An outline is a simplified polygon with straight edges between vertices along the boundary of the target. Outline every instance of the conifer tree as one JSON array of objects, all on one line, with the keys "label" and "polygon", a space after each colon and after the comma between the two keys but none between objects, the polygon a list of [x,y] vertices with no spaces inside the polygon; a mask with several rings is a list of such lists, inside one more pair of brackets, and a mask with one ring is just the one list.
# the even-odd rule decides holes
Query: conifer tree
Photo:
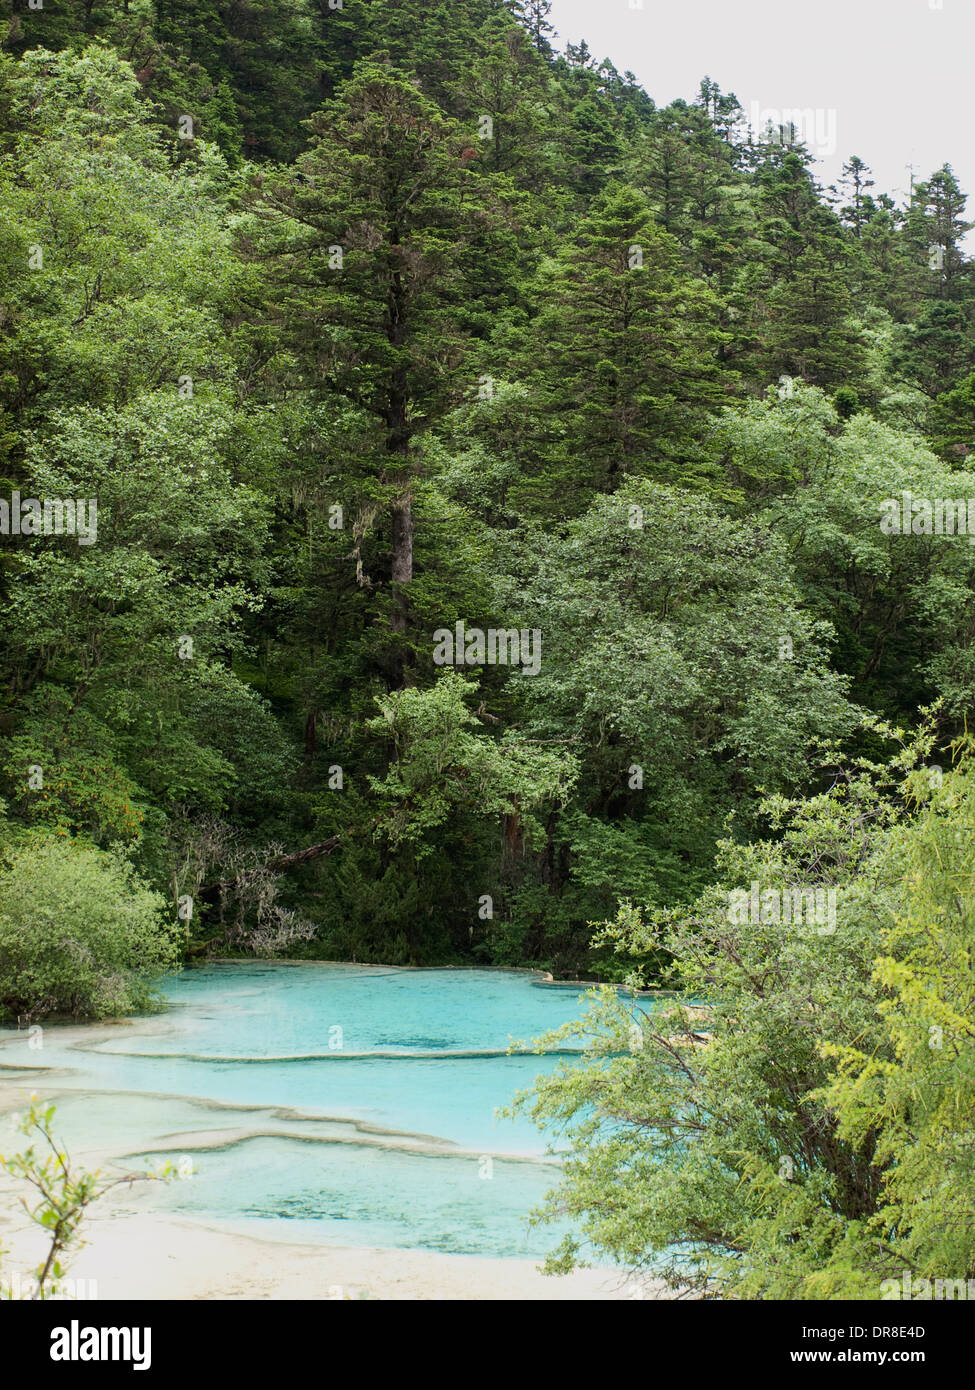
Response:
[{"label": "conifer tree", "polygon": [[867,190],[873,187],[875,182],[869,175],[871,171],[862,159],[855,155],[844,165],[838,188],[841,202],[843,195],[849,199],[848,203],[840,209],[839,215],[842,222],[850,228],[855,238],[860,241],[864,225],[868,220],[873,209],[873,201]]},{"label": "conifer tree", "polygon": [[582,492],[572,499],[575,507],[589,490],[614,490],[628,474],[671,478],[700,465],[708,412],[722,396],[716,355],[721,335],[714,322],[718,303],[709,289],[683,272],[678,244],[656,225],[642,196],[635,189],[615,185],[602,194],[558,258],[544,267],[540,288],[545,305],[534,331],[533,353],[545,363],[533,380],[545,403],[552,439],[564,439],[549,457],[559,457],[558,473]]},{"label": "conifer tree", "polygon": [[452,400],[457,381],[475,298],[463,249],[501,214],[488,181],[473,174],[466,157],[473,138],[452,122],[404,75],[388,66],[366,62],[336,98],[311,120],[311,145],[289,176],[268,181],[263,207],[275,215],[268,229],[277,264],[277,306],[302,362],[302,385],[314,398],[344,402],[358,423],[356,455],[342,461],[361,489],[360,527],[389,524],[387,573],[393,603],[387,616],[395,633],[407,629],[407,593],[414,574],[413,492],[421,470],[416,441]]}]

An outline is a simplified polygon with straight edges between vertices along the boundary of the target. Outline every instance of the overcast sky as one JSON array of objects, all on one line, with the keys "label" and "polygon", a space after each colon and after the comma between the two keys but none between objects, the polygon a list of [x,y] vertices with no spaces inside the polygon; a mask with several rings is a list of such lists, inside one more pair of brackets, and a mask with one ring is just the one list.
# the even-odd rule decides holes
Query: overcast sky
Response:
[{"label": "overcast sky", "polygon": [[790,5],[778,0],[553,0],[551,18],[559,34],[558,48],[585,38],[597,62],[607,56],[621,72],[631,70],[658,105],[695,96],[701,77],[708,75],[726,92],[734,92],[745,110],[813,109],[818,123],[807,142],[817,155],[816,173],[823,184],[833,183],[850,154],[857,154],[874,169],[876,192],[887,191],[900,203],[910,183],[909,163],[919,180],[949,162],[969,198],[968,217],[975,221],[975,0],[934,0],[817,0]]}]

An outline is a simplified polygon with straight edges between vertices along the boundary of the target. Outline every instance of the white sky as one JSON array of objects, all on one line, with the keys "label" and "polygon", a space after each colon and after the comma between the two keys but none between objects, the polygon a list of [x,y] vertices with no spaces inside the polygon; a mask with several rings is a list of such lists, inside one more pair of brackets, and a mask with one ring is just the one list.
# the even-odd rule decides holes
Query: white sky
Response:
[{"label": "white sky", "polygon": [[[947,162],[969,196],[968,217],[975,219],[975,0],[927,0],[811,0],[802,6],[777,0],[552,0],[551,20],[558,33],[557,48],[586,39],[597,62],[608,56],[621,73],[630,69],[659,106],[679,97],[691,100],[705,74],[737,96],[748,115],[756,102],[761,109],[818,108],[821,135],[815,172],[824,186],[834,182],[850,154],[857,154],[874,170],[875,193],[888,192],[901,203],[910,182],[910,162],[919,181]],[[836,154],[829,155],[830,134],[835,133]]]}]

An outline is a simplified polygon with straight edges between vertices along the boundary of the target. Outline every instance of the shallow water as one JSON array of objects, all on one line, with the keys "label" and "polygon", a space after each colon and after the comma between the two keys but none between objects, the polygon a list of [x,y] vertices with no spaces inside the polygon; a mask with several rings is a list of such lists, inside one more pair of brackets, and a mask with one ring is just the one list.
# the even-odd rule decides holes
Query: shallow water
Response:
[{"label": "shallow water", "polygon": [[223,963],[188,971],[168,983],[169,1010],[153,1018],[85,1028],[45,1028],[42,1050],[31,1049],[24,1034],[0,1029],[0,1098],[11,1107],[33,1090],[58,1104],[56,1130],[75,1153],[110,1152],[130,1172],[172,1158],[193,1176],[132,1189],[131,1206],[223,1220],[281,1239],[536,1258],[556,1243],[558,1228],[528,1231],[526,1216],[558,1178],[557,1160],[544,1156],[545,1140],[528,1120],[498,1120],[494,1112],[539,1073],[570,1059],[578,1042],[553,1055],[507,1055],[510,1042],[524,1042],[585,1012],[582,986],[552,986],[527,973],[483,970],[411,970],[348,965]]}]

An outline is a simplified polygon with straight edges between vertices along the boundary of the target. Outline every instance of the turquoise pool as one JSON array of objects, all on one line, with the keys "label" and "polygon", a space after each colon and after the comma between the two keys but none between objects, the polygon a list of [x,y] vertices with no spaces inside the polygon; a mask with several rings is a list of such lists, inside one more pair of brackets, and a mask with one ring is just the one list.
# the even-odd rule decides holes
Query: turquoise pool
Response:
[{"label": "turquoise pool", "polygon": [[0,1031],[0,1099],[10,1109],[31,1089],[58,1103],[58,1131],[78,1154],[108,1154],[127,1171],[173,1158],[193,1175],[168,1185],[148,1184],[132,1190],[132,1204],[230,1222],[280,1238],[336,1244],[427,1248],[446,1252],[536,1258],[556,1243],[555,1229],[528,1230],[526,1216],[557,1178],[557,1160],[544,1155],[545,1140],[527,1120],[498,1120],[494,1112],[537,1075],[572,1054],[508,1055],[511,1041],[525,1041],[584,1013],[584,987],[547,984],[525,971],[398,969],[366,966],[251,962],[207,965],[176,977],[167,985],[168,1011],[152,1018],[105,1025],[45,1028],[39,1050],[22,1032]]}]

